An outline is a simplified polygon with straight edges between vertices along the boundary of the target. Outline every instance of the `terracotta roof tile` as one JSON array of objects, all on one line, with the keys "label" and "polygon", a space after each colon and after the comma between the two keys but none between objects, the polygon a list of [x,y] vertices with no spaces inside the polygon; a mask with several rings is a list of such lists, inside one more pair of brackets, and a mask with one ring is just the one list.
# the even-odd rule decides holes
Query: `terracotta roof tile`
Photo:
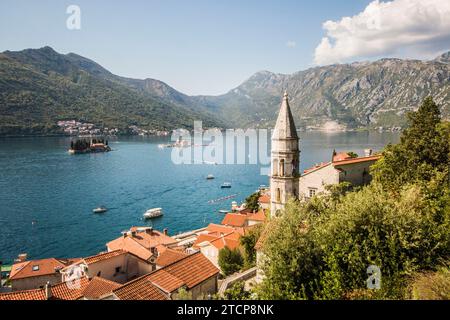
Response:
[{"label": "terracotta roof tile", "polygon": [[0,300],[46,300],[46,298],[45,293],[43,289],[35,289],[31,290],[27,290],[14,292],[6,293],[0,293]]},{"label": "terracotta roof tile", "polygon": [[160,269],[150,274],[148,279],[155,285],[166,292],[166,293],[170,293],[180,288],[186,284],[180,279],[172,275],[163,269]]},{"label": "terracotta roof tile", "polygon": [[145,275],[132,281],[125,284],[117,289],[113,290],[113,293],[121,300],[170,300],[167,296],[149,280],[149,275]]},{"label": "terracotta roof tile", "polygon": [[261,196],[260,196],[258,200],[259,203],[266,203],[264,204],[270,203],[270,196],[266,194],[265,194]]},{"label": "terracotta roof tile", "polygon": [[198,252],[168,266],[163,268],[166,271],[177,278],[186,283],[187,287],[191,288],[219,273],[219,269],[212,264],[204,255]]},{"label": "terracotta roof tile", "polygon": [[84,260],[88,265],[91,264],[106,260],[122,255],[127,254],[127,252],[119,249],[120,250],[109,251],[111,252],[102,253],[97,255],[84,258]]},{"label": "terracotta roof tile", "polygon": [[64,268],[69,262],[59,260],[54,258],[47,258],[49,259],[32,260],[14,264],[11,269],[10,278],[12,280],[20,279],[30,277],[40,276],[53,274],[57,273],[60,269]]},{"label": "terracotta roof tile", "polygon": [[243,214],[235,213],[227,213],[222,221],[222,225],[237,227],[243,227],[246,223],[247,219],[247,215]]},{"label": "terracotta roof tile", "polygon": [[112,281],[99,277],[95,277],[90,280],[88,284],[83,291],[83,296],[90,299],[97,299],[107,294],[120,287],[121,287],[121,284]]},{"label": "terracotta roof tile", "polygon": [[370,161],[376,161],[381,158],[381,155],[373,155],[375,156],[364,157],[354,158],[346,160],[339,161],[333,162],[333,165],[336,166],[345,165],[350,164],[363,162]]},{"label": "terracotta roof tile", "polygon": [[187,254],[183,252],[176,250],[168,248],[161,253],[160,253],[155,263],[159,266],[165,266],[182,259],[187,256]]},{"label": "terracotta roof tile", "polygon": [[77,281],[72,281],[64,282],[55,285],[51,287],[52,296],[51,299],[56,300],[75,300],[80,299],[83,295],[83,291],[89,285],[89,281],[85,276]]}]

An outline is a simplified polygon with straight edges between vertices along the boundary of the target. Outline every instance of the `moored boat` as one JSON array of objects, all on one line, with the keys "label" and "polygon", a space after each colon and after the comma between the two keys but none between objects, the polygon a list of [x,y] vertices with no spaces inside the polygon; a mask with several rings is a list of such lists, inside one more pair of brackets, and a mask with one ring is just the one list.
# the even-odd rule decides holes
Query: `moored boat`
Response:
[{"label": "moored boat", "polygon": [[103,213],[107,211],[109,209],[105,208],[107,207],[102,206],[98,207],[94,209],[93,208],[93,213]]},{"label": "moored boat", "polygon": [[231,188],[231,183],[229,182],[224,182],[221,186],[221,188]]},{"label": "moored boat", "polygon": [[162,208],[153,208],[148,210],[143,214],[144,219],[149,219],[158,217],[163,215]]},{"label": "moored boat", "polygon": [[215,178],[212,174],[208,174],[206,178],[207,180],[211,180]]}]

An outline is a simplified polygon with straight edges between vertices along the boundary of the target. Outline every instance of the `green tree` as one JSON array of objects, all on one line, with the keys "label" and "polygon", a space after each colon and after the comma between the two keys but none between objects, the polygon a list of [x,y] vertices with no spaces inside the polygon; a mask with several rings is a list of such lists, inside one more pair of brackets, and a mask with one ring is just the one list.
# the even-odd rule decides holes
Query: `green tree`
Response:
[{"label": "green tree", "polygon": [[248,233],[240,237],[239,241],[244,251],[244,266],[248,268],[255,266],[256,254],[255,246],[261,234],[263,228],[263,224],[258,224],[253,227]]},{"label": "green tree", "polygon": [[419,181],[430,181],[439,172],[446,172],[448,175],[450,144],[450,131],[446,125],[441,124],[439,107],[434,102],[432,98],[427,97],[417,111],[408,115],[409,123],[409,127],[403,132],[400,143],[395,145],[388,145],[383,152],[383,157],[373,166],[371,172],[375,181],[381,182],[384,187],[396,192],[402,185]]},{"label": "green tree", "polygon": [[219,265],[223,274],[226,276],[230,275],[240,270],[243,266],[243,258],[241,252],[237,248],[232,250],[227,247],[225,247],[219,251],[218,262]]},{"label": "green tree", "polygon": [[245,199],[246,207],[252,211],[258,211],[259,209],[259,203],[258,201],[260,196],[260,192],[259,191],[252,194]]},{"label": "green tree", "polygon": [[245,284],[243,281],[239,281],[235,283],[232,286],[226,290],[225,291],[223,297],[226,300],[246,300],[250,299],[251,294],[250,292],[245,290]]}]

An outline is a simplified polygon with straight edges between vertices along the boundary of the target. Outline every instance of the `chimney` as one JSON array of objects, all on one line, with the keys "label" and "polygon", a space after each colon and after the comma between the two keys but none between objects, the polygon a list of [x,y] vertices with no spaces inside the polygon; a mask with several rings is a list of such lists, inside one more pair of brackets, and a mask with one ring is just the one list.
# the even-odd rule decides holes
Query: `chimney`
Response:
[{"label": "chimney", "polygon": [[48,301],[52,296],[52,292],[50,282],[47,282],[44,287],[45,292],[45,296]]},{"label": "chimney", "polygon": [[153,232],[153,228],[152,227],[148,227],[146,230],[146,233],[151,235]]},{"label": "chimney", "polygon": [[169,229],[165,228],[163,230],[164,235],[168,236],[166,235],[168,235],[168,230]]},{"label": "chimney", "polygon": [[16,258],[15,262],[23,262],[27,260],[27,253],[23,253],[19,254],[17,260]]},{"label": "chimney", "polygon": [[366,157],[368,157],[372,155],[373,150],[371,149],[364,149],[365,158]]}]

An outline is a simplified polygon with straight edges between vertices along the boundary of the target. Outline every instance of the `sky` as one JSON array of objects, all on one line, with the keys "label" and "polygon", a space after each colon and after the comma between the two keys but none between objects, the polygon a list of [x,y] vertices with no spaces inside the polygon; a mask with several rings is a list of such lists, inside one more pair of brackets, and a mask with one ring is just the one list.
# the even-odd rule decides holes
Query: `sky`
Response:
[{"label": "sky", "polygon": [[[42,0],[38,1],[0,0],[0,51],[12,51],[50,46],[60,53],[74,52],[93,60],[117,75],[141,79],[152,78],[163,81],[178,90],[190,95],[212,95],[223,94],[236,87],[256,72],[266,70],[278,73],[291,73],[318,65],[391,57],[428,59],[450,49],[450,0],[395,0],[391,1],[351,0],[282,1],[252,0],[133,0],[126,1],[88,0]],[[77,5],[80,10],[80,29],[71,30],[67,28],[67,20],[72,16],[66,12],[69,5]]]}]

